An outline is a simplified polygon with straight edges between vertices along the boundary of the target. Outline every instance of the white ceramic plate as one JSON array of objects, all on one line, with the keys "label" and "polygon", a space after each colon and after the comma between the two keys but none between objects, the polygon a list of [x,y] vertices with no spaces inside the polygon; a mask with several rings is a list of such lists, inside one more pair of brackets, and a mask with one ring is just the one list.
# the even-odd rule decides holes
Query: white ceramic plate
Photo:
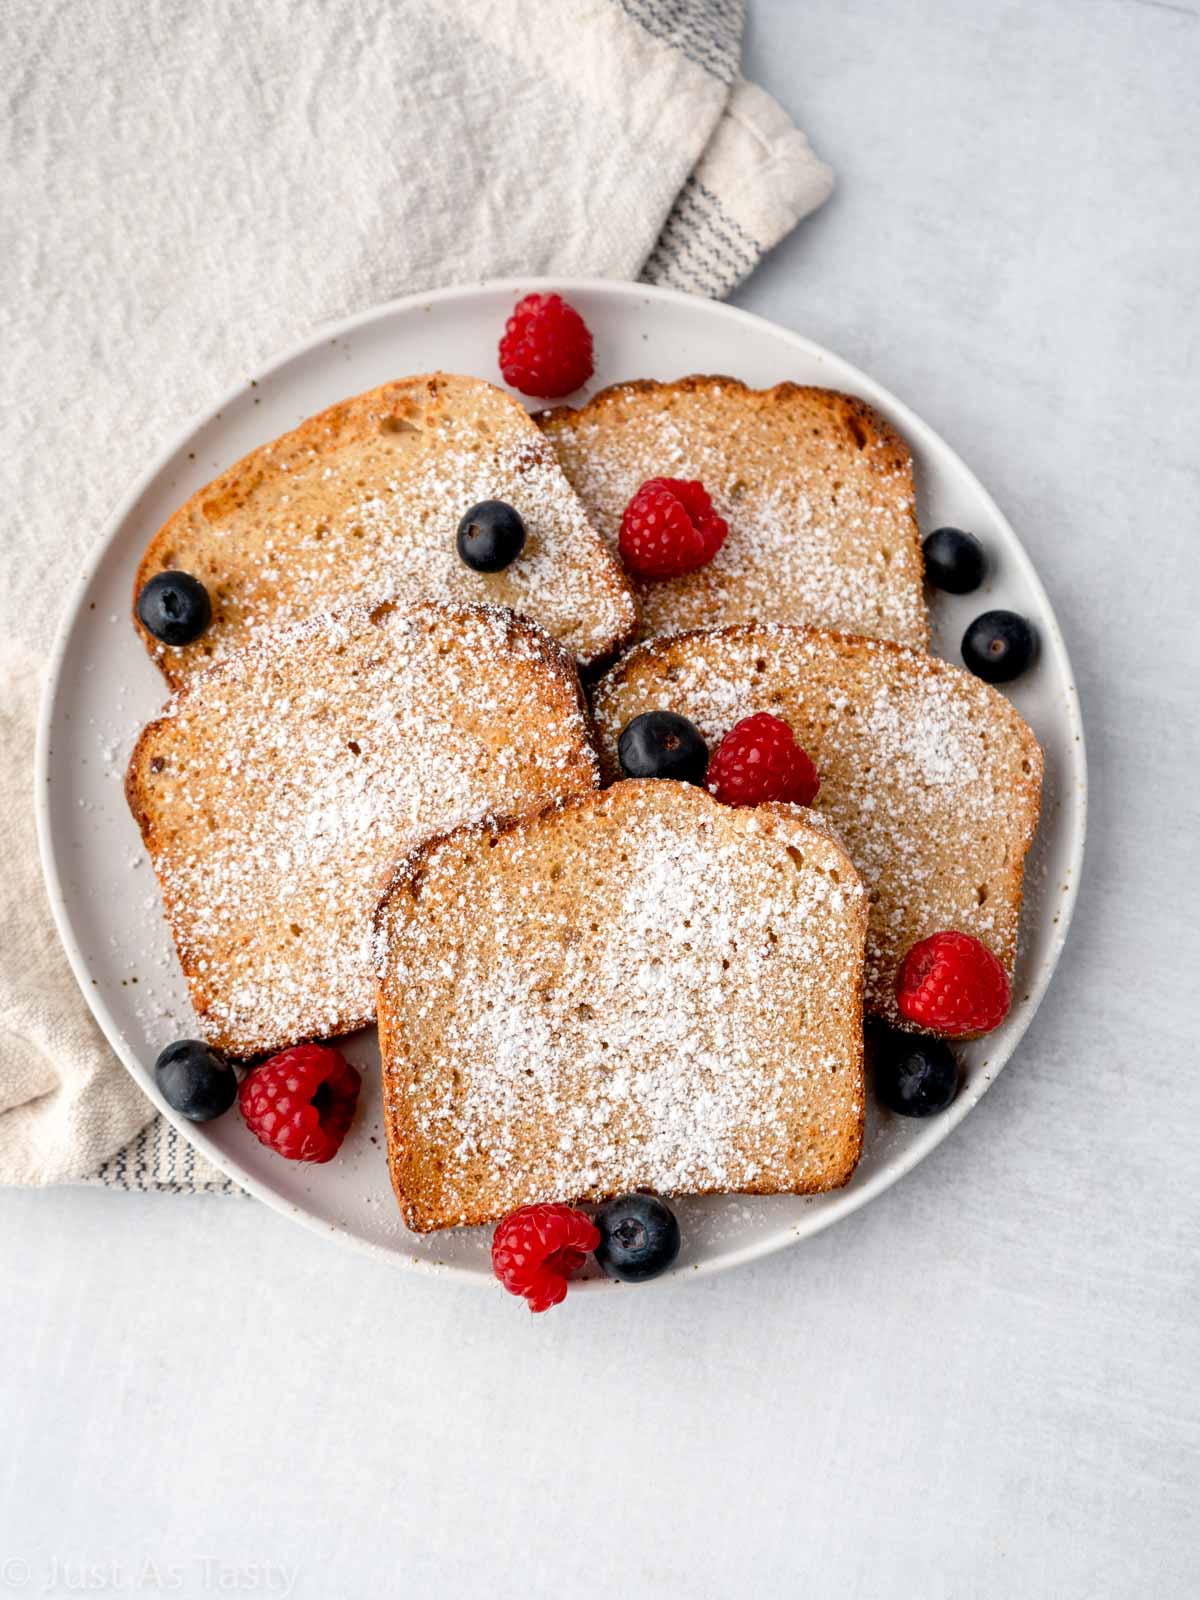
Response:
[{"label": "white ceramic plate", "polygon": [[60,933],[82,990],[116,1052],[144,1090],[197,1148],[257,1197],[318,1230],[331,1232],[397,1262],[485,1280],[490,1272],[486,1229],[417,1237],[403,1228],[389,1187],[379,1111],[378,1060],[373,1032],[353,1036],[346,1052],[364,1070],[363,1106],[337,1160],[320,1168],[287,1163],[254,1141],[234,1113],[203,1128],[179,1119],[158,1099],[152,1065],[164,1043],[197,1031],[165,925],[155,881],[123,798],[122,777],[134,737],[164,700],[164,686],[130,626],[131,589],[138,556],[174,507],[244,453],[339,399],[397,377],[441,368],[496,380],[495,343],[512,304],[532,288],[561,288],[593,330],[599,365],[592,388],[634,377],[670,379],[696,372],[724,372],[759,387],[787,379],[844,389],[873,403],[898,426],[915,451],[921,530],[948,524],[973,529],[990,553],[990,578],[973,596],[931,598],[936,650],[956,662],[964,626],[980,611],[1003,605],[1031,617],[1041,636],[1040,662],[1010,692],[1046,749],[1043,822],[1028,867],[1024,931],[1012,1012],[999,1031],[964,1048],[965,1086],[948,1113],[924,1123],[891,1116],[869,1106],[865,1152],[851,1185],[831,1196],[683,1200],[678,1205],[685,1242],[676,1271],[712,1271],[755,1257],[819,1230],[879,1194],[943,1140],[972,1108],[1014,1051],[1042,998],[1064,942],[1079,880],[1084,836],[1086,784],[1082,731],[1071,669],[1055,617],[1029,558],[997,507],[956,454],[907,408],[858,370],[808,340],[739,310],[671,291],[599,280],[547,283],[529,280],[450,290],[398,301],[330,328],[269,367],[194,424],[156,460],[117,511],[76,594],[54,652],[39,728],[37,812],[46,879]]}]

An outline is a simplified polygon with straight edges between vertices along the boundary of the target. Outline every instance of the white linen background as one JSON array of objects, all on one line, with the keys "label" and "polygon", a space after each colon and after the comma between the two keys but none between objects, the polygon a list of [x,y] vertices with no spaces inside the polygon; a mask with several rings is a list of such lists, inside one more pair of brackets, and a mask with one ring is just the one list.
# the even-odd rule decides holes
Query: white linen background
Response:
[{"label": "white linen background", "polygon": [[83,558],[123,489],[188,418],[271,355],[326,320],[429,286],[528,273],[595,274],[652,280],[711,295],[726,294],[797,220],[827,197],[833,178],[773,99],[738,76],[744,0],[273,0],[247,5],[128,0],[96,5],[0,0],[0,54],[6,62],[2,140],[0,500],[7,514],[0,600],[0,818],[5,844],[0,910],[0,1184],[42,1184],[91,1178],[122,1187],[229,1188],[150,1108],[97,1031],[60,950],[40,881],[32,816],[32,738],[41,669]]}]

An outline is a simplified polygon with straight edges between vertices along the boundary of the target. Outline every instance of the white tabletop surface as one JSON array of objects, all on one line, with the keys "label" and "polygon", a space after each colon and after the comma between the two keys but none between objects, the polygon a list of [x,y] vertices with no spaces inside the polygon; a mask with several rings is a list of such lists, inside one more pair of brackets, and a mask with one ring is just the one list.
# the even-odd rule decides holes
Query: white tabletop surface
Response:
[{"label": "white tabletop surface", "polygon": [[1024,537],[1059,612],[1076,665],[1090,744],[1093,811],[1083,893],[1060,973],[1017,1058],[959,1132],[901,1185],[848,1221],[784,1254],[717,1279],[589,1298],[533,1320],[515,1300],[396,1272],[309,1234],[248,1200],[74,1191],[0,1193],[0,1593],[291,1593],[302,1597],[605,1596],[1073,1597],[1190,1596],[1200,1593],[1200,1343],[1197,1333],[1200,1059],[1197,1052],[1200,597],[1200,187],[1200,17],[1188,0],[925,0],[755,0],[746,67],[787,105],[839,172],[839,192],[738,295],[739,302],[833,346],[908,400],[975,466]]}]

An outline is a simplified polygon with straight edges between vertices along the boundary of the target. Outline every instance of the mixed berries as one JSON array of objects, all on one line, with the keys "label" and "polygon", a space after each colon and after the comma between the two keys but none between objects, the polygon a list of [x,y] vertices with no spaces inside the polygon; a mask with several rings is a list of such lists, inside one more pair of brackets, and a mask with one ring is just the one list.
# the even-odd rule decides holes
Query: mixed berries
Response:
[{"label": "mixed berries", "polygon": [[904,1019],[930,1032],[956,1037],[983,1034],[995,1029],[1006,1017],[1011,1003],[1011,987],[1004,965],[977,939],[960,931],[941,931],[919,942],[908,951],[897,973],[896,988],[897,1008]]},{"label": "mixed berries", "polygon": [[728,525],[713,509],[710,497],[701,481],[657,478],[644,482],[626,506],[620,528],[618,546],[627,569],[641,579],[662,579],[675,577],[704,566],[712,560],[728,535]]},{"label": "mixed berries", "polygon": [[157,1058],[154,1069],[157,1086],[167,1104],[190,1121],[206,1122],[221,1116],[237,1101],[244,1123],[262,1143],[288,1160],[325,1163],[338,1152],[353,1119],[361,1085],[361,1074],[334,1048],[313,1043],[289,1048],[250,1070],[239,1083],[238,1072],[221,1054],[202,1040],[181,1039],[166,1047]]},{"label": "mixed berries", "polygon": [[742,719],[725,734],[711,758],[708,769],[708,788],[715,798],[731,806],[751,806],[771,802],[787,802],[805,806],[813,804],[821,784],[814,764],[797,742],[789,724],[770,713],[761,713]]},{"label": "mixed berries", "polygon": [[622,772],[626,777],[675,779],[699,785],[704,783],[715,799],[732,806],[751,806],[774,802],[812,805],[821,784],[815,767],[786,722],[771,713],[759,713],[740,720],[723,737],[711,757],[702,733],[688,718],[666,709],[641,713],[624,727],[618,741],[618,757]]},{"label": "mixed berries", "polygon": [[565,1299],[569,1282],[583,1267],[590,1253],[608,1276],[633,1284],[647,1281],[670,1269],[680,1250],[680,1229],[671,1208],[655,1196],[636,1193],[616,1198],[598,1210],[594,1223],[584,1212],[564,1204],[532,1204],[519,1209],[497,1225],[492,1242],[493,1274],[511,1294],[524,1298],[533,1312],[544,1312]]},{"label": "mixed berries", "polygon": [[558,294],[529,294],[518,303],[509,318],[499,345],[499,366],[505,381],[524,395],[545,398],[562,398],[579,388],[591,378],[594,368],[592,335],[580,314]]}]

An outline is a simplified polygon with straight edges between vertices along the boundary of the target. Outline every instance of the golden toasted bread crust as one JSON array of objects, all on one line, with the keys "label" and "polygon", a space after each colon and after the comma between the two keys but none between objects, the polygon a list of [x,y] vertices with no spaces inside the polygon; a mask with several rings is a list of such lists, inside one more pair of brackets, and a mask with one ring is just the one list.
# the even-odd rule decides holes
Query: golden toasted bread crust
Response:
[{"label": "golden toasted bread crust", "polygon": [[826,408],[849,426],[859,425],[864,441],[873,437],[885,448],[884,467],[900,472],[911,472],[911,455],[906,441],[884,416],[863,399],[837,390],[785,381],[763,389],[755,389],[736,378],[722,374],[693,374],[671,381],[636,379],[609,385],[589,398],[581,407],[557,406],[533,412],[533,421],[550,432],[562,424],[601,415],[608,407],[622,403],[632,394],[654,399],[682,395],[707,397],[715,393],[735,394],[763,409],[799,402]]},{"label": "golden toasted bread crust", "polygon": [[608,387],[579,408],[559,407],[536,414],[598,529],[615,545],[624,508],[642,481],[653,476],[701,478],[731,533],[711,564],[677,579],[635,585],[642,610],[641,638],[730,623],[788,621],[835,627],[925,648],[929,640],[911,453],[897,430],[865,401],[836,391],[786,382],[760,391],[724,375],[693,375],[671,383],[637,380]]},{"label": "golden toasted bread crust", "polygon": [[125,793],[160,881],[166,913],[205,1038],[236,1057],[249,1057],[304,1040],[344,1034],[373,1020],[370,919],[382,882],[414,843],[439,826],[495,811],[518,811],[599,781],[587,709],[571,657],[535,623],[495,607],[381,604],[351,607],[292,627],[198,675],[139,736],[126,774]]},{"label": "golden toasted bread crust", "polygon": [[887,641],[792,625],[699,630],[634,646],[598,684],[592,701],[603,774],[608,782],[620,776],[616,740],[630,718],[650,709],[673,709],[697,723],[712,748],[736,721],[765,710],[787,721],[817,767],[822,783],[815,805],[833,822],[869,889],[872,912],[867,954],[866,1009],[903,1027],[895,1003],[895,972],[908,947],[935,932],[951,927],[975,935],[1012,971],[1016,958],[1024,863],[1038,824],[1043,757],[1035,736],[1008,700],[995,689],[953,665]]},{"label": "golden toasted bread crust", "polygon": [[[435,374],[396,381],[340,402],[253,451],[186,501],[158,530],[139,563],[133,594],[135,628],[172,686],[273,629],[353,598],[504,604],[533,616],[589,669],[611,659],[634,635],[637,611],[621,567],[601,541],[524,409],[503,391],[482,380]],[[189,571],[208,586],[214,618],[206,634],[189,646],[168,649],[150,635],[137,618],[136,599],[150,577],[172,568]],[[484,498],[507,499],[521,511],[528,529],[527,547],[509,569],[493,574],[475,573],[459,560],[454,543],[458,522],[469,506]]]},{"label": "golden toasted bread crust", "polygon": [[[378,1014],[390,1174],[407,1224],[418,1231],[494,1221],[522,1204],[551,1199],[596,1202],[641,1185],[663,1193],[812,1193],[848,1182],[862,1149],[863,1101],[861,1019],[866,901],[850,859],[837,842],[793,806],[738,813],[687,786],[633,780],[596,795],[573,795],[536,814],[461,827],[418,846],[399,868],[377,910]],[[638,988],[661,963],[664,988]],[[723,1033],[732,1010],[742,1015]]]}]

